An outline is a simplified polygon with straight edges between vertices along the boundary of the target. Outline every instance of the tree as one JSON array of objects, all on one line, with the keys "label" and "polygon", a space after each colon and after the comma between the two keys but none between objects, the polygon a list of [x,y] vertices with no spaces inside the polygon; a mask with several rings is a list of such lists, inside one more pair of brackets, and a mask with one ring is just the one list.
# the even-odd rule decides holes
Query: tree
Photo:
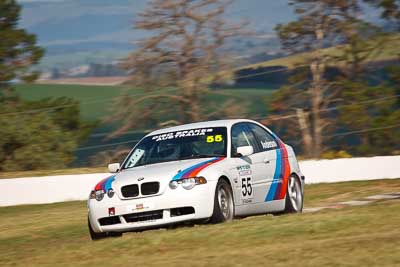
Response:
[{"label": "tree", "polygon": [[374,6],[382,9],[381,17],[386,20],[393,21],[397,24],[398,29],[400,29],[400,1],[398,0],[363,0],[366,2],[373,5]]},{"label": "tree", "polygon": [[[343,10],[356,8],[354,1],[312,0],[294,0],[289,3],[294,6],[298,19],[285,25],[278,25],[276,28],[283,47],[291,53],[308,52],[310,56],[305,60],[305,65],[308,65],[309,71],[304,72],[296,76],[306,81],[311,73],[311,79],[308,83],[309,89],[304,89],[305,83],[301,83],[303,87],[299,88],[286,89],[283,93],[284,97],[288,97],[294,99],[292,108],[296,110],[299,115],[299,122],[307,154],[313,157],[320,157],[323,149],[323,132],[329,124],[328,118],[322,116],[321,109],[325,109],[334,102],[337,95],[337,92],[331,88],[325,78],[327,63],[331,58],[328,54],[324,53],[322,49],[328,46],[333,46],[338,38],[338,30],[337,26],[340,22],[341,17],[337,14]],[[276,96],[276,99],[282,98],[282,96]],[[305,112],[309,112],[308,117]]]},{"label": "tree", "polygon": [[[352,145],[347,142],[341,142],[348,147],[345,149],[356,155],[387,155],[392,153],[399,147],[400,137],[400,129],[395,129],[393,126],[397,125],[400,120],[400,111],[396,106],[395,90],[391,87],[382,85],[378,86],[371,86],[364,82],[348,80],[346,83],[343,91],[344,99],[343,105],[339,113],[338,124],[343,125],[349,130],[359,133],[352,138]],[[378,129],[376,132],[374,129]]]},{"label": "tree", "polygon": [[377,64],[378,56],[383,53],[388,46],[393,45],[393,34],[389,32],[385,32],[377,26],[371,24],[358,19],[352,14],[345,13],[346,19],[351,23],[342,23],[341,28],[346,44],[341,50],[336,60],[342,64],[341,73],[336,80],[336,86],[341,88],[340,99],[340,107],[337,112],[338,116],[337,121],[337,125],[343,129],[358,134],[351,138],[352,144],[343,139],[338,143],[345,147],[346,150],[356,155],[364,155],[391,154],[398,146],[400,139],[400,134],[398,130],[392,128],[400,118],[400,113],[396,105],[396,93],[393,85],[376,77],[376,72],[383,71],[389,72],[395,68],[383,69]]},{"label": "tree", "polygon": [[223,47],[228,38],[236,36],[241,25],[230,25],[225,21],[224,16],[226,9],[232,1],[228,0],[151,0],[146,10],[139,14],[135,28],[148,32],[150,36],[144,39],[138,44],[139,48],[123,61],[123,66],[130,74],[130,85],[143,88],[145,95],[136,98],[130,97],[128,92],[116,100],[116,108],[112,120],[123,120],[123,126],[117,133],[121,132],[134,126],[152,126],[161,120],[168,120],[182,123],[198,121],[208,118],[216,113],[224,111],[228,104],[220,105],[212,113],[210,106],[202,107],[201,103],[208,93],[210,84],[221,79],[221,71],[227,67],[227,57]]},{"label": "tree", "polygon": [[19,79],[25,81],[33,81],[38,77],[38,73],[30,71],[30,67],[38,62],[43,55],[44,51],[40,47],[36,46],[36,39],[35,35],[29,34],[23,29],[18,28],[18,23],[20,15],[20,7],[15,0],[0,0],[0,82],[0,101],[12,97],[14,97],[9,82],[14,79]]},{"label": "tree", "polygon": [[[378,39],[371,41],[379,32],[376,27],[363,21],[359,15],[362,11],[359,0],[354,0],[317,0],[294,0],[289,3],[294,6],[298,19],[285,25],[278,25],[276,29],[280,38],[283,48],[293,54],[304,52],[305,61],[298,67],[291,78],[292,85],[288,86],[277,92],[272,100],[272,108],[275,113],[281,113],[291,109],[295,114],[301,132],[306,154],[313,157],[320,157],[324,149],[324,136],[330,130],[335,115],[328,111],[333,107],[343,101],[342,97],[343,85],[342,80],[358,80],[364,72],[365,63],[380,52],[379,48],[384,39]],[[325,48],[335,47],[336,51]],[[282,101],[286,101],[287,105],[282,105]]]},{"label": "tree", "polygon": [[98,124],[98,122],[89,122],[83,121],[81,117],[80,107],[79,101],[66,97],[60,97],[58,98],[46,98],[36,101],[23,102],[21,106],[21,111],[23,111],[23,115],[30,114],[29,110],[38,111],[33,113],[39,113],[44,112],[53,122],[56,125],[64,132],[70,133],[74,142],[78,144],[83,141],[85,141],[92,131]]},{"label": "tree", "polygon": [[291,109],[293,115],[287,117],[293,121],[297,120],[306,152],[308,156],[318,157],[323,151],[321,144],[328,142],[329,131],[337,132],[339,130],[360,133],[352,138],[352,144],[359,144],[355,150],[345,139],[329,143],[337,147],[343,146],[357,154],[384,153],[393,149],[398,141],[398,133],[388,134],[390,129],[375,132],[370,130],[383,128],[399,119],[399,113],[394,103],[396,96],[393,89],[383,84],[378,86],[370,84],[374,74],[375,62],[391,38],[377,26],[362,20],[362,14],[361,1],[298,0],[292,2],[300,16],[298,20],[285,25],[279,25],[277,29],[284,47],[293,53],[306,51],[304,64],[296,69],[290,79],[291,85],[285,87],[275,93],[270,107],[274,113],[284,113]]},{"label": "tree", "polygon": [[45,99],[37,101],[24,101],[17,96],[10,83],[14,79],[30,82],[37,78],[38,73],[30,71],[30,67],[38,62],[43,54],[43,50],[35,45],[36,37],[17,27],[21,8],[13,0],[0,0],[0,106],[0,171],[43,169],[64,167],[74,160],[74,152],[79,143],[89,135],[95,124],[83,122],[80,116],[79,102],[67,98]]},{"label": "tree", "polygon": [[93,129],[96,124],[83,122],[80,117],[79,102],[66,98],[58,98],[56,99],[45,99],[37,101],[27,102],[18,101],[11,105],[0,105],[0,148],[0,171],[30,170],[39,169],[64,168],[75,159],[74,153],[79,143],[86,139]]},{"label": "tree", "polygon": [[[381,17],[387,21],[396,23],[397,27],[394,31],[398,33],[400,30],[400,0],[363,0],[366,2],[377,8],[379,8],[382,10]],[[397,57],[397,65],[388,66],[387,70],[390,74],[390,78],[396,88],[398,94],[400,94],[400,67],[398,63],[400,62],[400,52],[398,52]],[[394,35],[394,40],[399,39],[398,35]],[[397,43],[395,44],[388,43],[385,45],[397,45]],[[398,101],[398,105],[400,105],[400,98]]]}]

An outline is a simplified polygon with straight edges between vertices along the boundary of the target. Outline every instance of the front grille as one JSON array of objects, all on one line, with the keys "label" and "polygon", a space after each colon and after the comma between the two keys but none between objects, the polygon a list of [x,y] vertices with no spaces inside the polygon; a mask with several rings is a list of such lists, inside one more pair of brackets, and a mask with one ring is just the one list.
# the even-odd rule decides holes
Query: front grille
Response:
[{"label": "front grille", "polygon": [[141,184],[141,194],[144,195],[150,195],[157,194],[159,190],[160,186],[159,182],[149,182]]},{"label": "front grille", "polygon": [[121,192],[123,196],[123,197],[127,198],[136,197],[139,195],[139,188],[137,184],[133,184],[131,185],[124,186],[121,188]]},{"label": "front grille", "polygon": [[192,207],[183,207],[179,208],[174,208],[170,210],[170,216],[173,217],[185,215],[193,214],[195,213],[195,209]]},{"label": "front grille", "polygon": [[126,221],[126,222],[131,223],[135,222],[152,221],[160,219],[164,218],[163,217],[163,210],[154,210],[156,211],[152,211],[137,213],[128,214],[123,216]]},{"label": "front grille", "polygon": [[121,223],[119,216],[113,216],[109,217],[106,217],[99,219],[99,222],[101,226],[112,225]]}]

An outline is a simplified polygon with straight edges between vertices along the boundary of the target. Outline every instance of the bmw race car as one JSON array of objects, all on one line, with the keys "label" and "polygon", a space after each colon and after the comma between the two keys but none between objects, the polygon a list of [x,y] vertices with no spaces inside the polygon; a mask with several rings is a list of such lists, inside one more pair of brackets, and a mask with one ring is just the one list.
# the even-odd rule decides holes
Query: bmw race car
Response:
[{"label": "bmw race car", "polygon": [[257,122],[249,120],[220,120],[189,124],[155,131],[143,138],[132,150],[121,165],[117,163],[109,164],[109,170],[113,175],[99,182],[91,192],[88,202],[88,226],[92,240],[110,236],[118,236],[124,232],[156,227],[188,221],[208,221],[215,223],[233,220],[233,218],[255,214],[301,212],[303,207],[304,177],[301,172],[292,147],[284,143],[270,130]]}]

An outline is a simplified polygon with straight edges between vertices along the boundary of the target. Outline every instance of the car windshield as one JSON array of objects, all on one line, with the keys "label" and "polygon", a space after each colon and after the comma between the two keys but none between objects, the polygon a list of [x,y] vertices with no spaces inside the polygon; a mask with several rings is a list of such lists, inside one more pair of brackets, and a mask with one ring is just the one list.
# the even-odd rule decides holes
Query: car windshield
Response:
[{"label": "car windshield", "polygon": [[227,131],[226,127],[212,127],[208,128],[202,128],[163,133],[163,134],[149,136],[140,141],[131,152],[125,161],[123,169],[133,168],[134,167],[164,162],[198,158],[215,157],[225,157],[227,148]]}]

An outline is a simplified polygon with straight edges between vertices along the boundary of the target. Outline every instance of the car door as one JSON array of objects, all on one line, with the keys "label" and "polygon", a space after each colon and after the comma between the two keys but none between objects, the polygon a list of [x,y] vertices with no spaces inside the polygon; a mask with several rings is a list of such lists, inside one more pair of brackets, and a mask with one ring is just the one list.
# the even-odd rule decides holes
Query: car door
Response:
[{"label": "car door", "polygon": [[280,180],[273,180],[277,166],[277,149],[279,149],[277,142],[270,132],[261,126],[254,123],[248,123],[248,127],[255,137],[259,146],[261,150],[260,154],[263,164],[263,172],[261,176],[258,180],[259,186],[259,191],[261,196],[259,201],[267,201],[268,192],[272,184]]},{"label": "car door", "polygon": [[[261,202],[264,202],[265,189],[261,187],[263,186],[262,182],[265,177],[266,165],[264,161],[265,156],[261,154],[261,148],[258,144],[254,135],[250,130],[246,123],[240,123],[233,125],[231,130],[232,158],[234,162],[235,169],[233,170],[235,179],[235,187],[236,205],[249,205]],[[237,148],[243,146],[252,146],[254,153],[248,156],[241,156],[236,154]]]}]

